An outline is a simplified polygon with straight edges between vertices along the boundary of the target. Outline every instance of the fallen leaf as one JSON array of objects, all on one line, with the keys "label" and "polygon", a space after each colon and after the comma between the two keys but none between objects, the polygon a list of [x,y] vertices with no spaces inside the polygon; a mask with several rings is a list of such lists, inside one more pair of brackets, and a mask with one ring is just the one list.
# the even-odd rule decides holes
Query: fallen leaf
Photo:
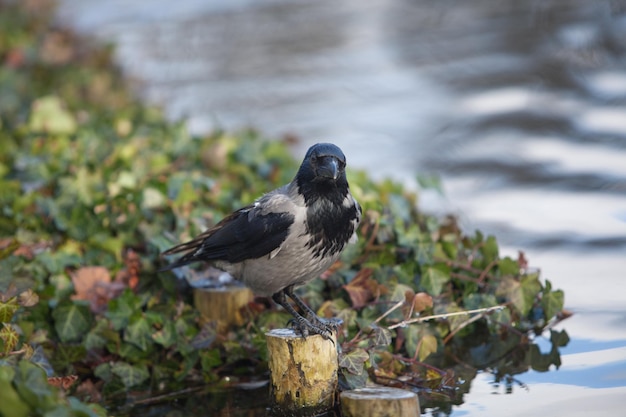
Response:
[{"label": "fallen leaf", "polygon": [[420,292],[414,295],[413,302],[413,309],[414,313],[419,313],[429,308],[433,307],[433,300],[432,296],[424,292]]},{"label": "fallen leaf", "polygon": [[128,248],[123,255],[125,267],[116,274],[115,281],[117,283],[121,283],[135,291],[139,283],[139,274],[141,270],[141,260],[138,254],[132,249]]},{"label": "fallen leaf", "polygon": [[127,286],[125,283],[121,282],[112,283],[108,269],[98,266],[89,266],[80,268],[72,273],[71,276],[76,294],[72,296],[72,299],[85,300],[90,302],[91,311],[95,313],[102,312],[106,307],[109,301],[120,294]]},{"label": "fallen leaf", "polygon": [[365,306],[369,300],[373,298],[374,293],[377,293],[378,284],[375,280],[371,278],[373,270],[369,268],[364,268],[358,272],[351,282],[343,286],[343,287],[349,294],[353,307],[357,309]]},{"label": "fallen leaf", "polygon": [[80,398],[85,399],[91,402],[96,403],[100,403],[102,400],[101,388],[102,382],[95,384],[89,379],[83,382],[76,388],[75,395]]},{"label": "fallen leaf", "polygon": [[18,297],[18,304],[24,307],[29,307],[33,306],[37,304],[39,300],[39,296],[30,289],[28,289],[20,294]]},{"label": "fallen leaf", "polygon": [[78,269],[71,274],[72,281],[76,292],[75,299],[89,300],[92,297],[92,293],[99,284],[107,284],[111,282],[111,277],[107,268],[98,266],[86,266]]},{"label": "fallen leaf", "polygon": [[48,248],[52,246],[51,242],[40,242],[32,244],[21,244],[13,253],[14,256],[21,256],[26,258],[30,260],[34,258],[37,254]]}]

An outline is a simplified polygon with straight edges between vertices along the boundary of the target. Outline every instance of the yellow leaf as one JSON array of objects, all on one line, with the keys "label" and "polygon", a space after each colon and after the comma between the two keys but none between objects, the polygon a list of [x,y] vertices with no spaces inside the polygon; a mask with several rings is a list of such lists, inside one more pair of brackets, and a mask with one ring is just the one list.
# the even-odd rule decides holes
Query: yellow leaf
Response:
[{"label": "yellow leaf", "polygon": [[421,338],[419,353],[419,360],[424,361],[431,353],[435,353],[437,350],[437,339],[432,335],[426,335]]},{"label": "yellow leaf", "polygon": [[8,354],[14,350],[17,345],[19,340],[19,336],[13,326],[7,323],[3,323],[3,327],[0,331],[0,339],[2,339],[4,347],[4,355]]}]

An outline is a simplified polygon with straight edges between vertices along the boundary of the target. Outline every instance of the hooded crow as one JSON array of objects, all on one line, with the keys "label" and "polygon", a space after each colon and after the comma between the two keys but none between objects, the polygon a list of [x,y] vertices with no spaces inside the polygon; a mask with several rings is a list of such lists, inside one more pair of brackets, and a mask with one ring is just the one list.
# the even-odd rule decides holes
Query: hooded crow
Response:
[{"label": "hooded crow", "polygon": [[[345,173],[346,159],[340,148],[331,143],[318,143],[309,149],[294,179],[289,183],[260,197],[252,204],[236,211],[192,240],[169,249],[164,254],[186,253],[162,270],[168,270],[199,261],[206,261],[227,272],[250,287],[257,295],[270,296],[294,317],[293,323],[304,337],[310,334],[319,334],[328,339],[337,326],[337,322],[320,318],[294,292],[294,287],[305,283],[319,276],[337,260],[346,244],[356,241],[356,229],[361,218],[362,210],[358,203],[351,195]],[[287,300],[287,296],[301,309],[299,314]]]}]

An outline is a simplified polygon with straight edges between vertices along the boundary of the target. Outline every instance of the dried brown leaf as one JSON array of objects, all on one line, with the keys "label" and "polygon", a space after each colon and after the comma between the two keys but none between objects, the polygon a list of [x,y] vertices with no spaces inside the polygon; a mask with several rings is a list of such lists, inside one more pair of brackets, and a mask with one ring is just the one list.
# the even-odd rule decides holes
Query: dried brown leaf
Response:
[{"label": "dried brown leaf", "polygon": [[367,267],[358,272],[351,282],[343,286],[343,287],[349,294],[353,307],[358,309],[364,307],[367,303],[367,302],[373,298],[374,294],[378,294],[378,284],[375,280],[371,278],[373,271]]},{"label": "dried brown leaf", "polygon": [[27,289],[27,290],[21,293],[18,297],[18,304],[19,304],[24,307],[30,307],[36,305],[39,301],[39,296],[30,289]]},{"label": "dried brown leaf", "polygon": [[415,295],[413,299],[413,308],[415,313],[421,312],[429,308],[433,307],[433,300],[432,296],[424,292],[420,292]]},{"label": "dried brown leaf", "polygon": [[76,294],[71,299],[85,300],[89,301],[91,310],[96,313],[101,312],[105,309],[109,301],[121,293],[127,286],[124,282],[111,282],[111,277],[108,269],[98,266],[89,266],[80,268],[71,274]]}]

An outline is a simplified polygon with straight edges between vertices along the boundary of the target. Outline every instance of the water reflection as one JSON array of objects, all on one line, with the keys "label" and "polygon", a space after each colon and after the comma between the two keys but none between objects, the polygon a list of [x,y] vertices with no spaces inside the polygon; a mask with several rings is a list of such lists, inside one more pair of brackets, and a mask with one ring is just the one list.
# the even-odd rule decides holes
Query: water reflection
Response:
[{"label": "water reflection", "polygon": [[[617,355],[611,364],[579,361],[581,355],[606,359],[607,350],[626,345],[624,297],[620,291],[626,265],[626,57],[626,4],[618,1],[554,0],[549,1],[475,0],[461,2],[389,0],[331,2],[327,0],[313,2],[277,0],[199,1],[170,2],[150,0],[116,1],[62,0],[61,16],[82,29],[118,43],[117,58],[128,73],[143,84],[142,93],[148,101],[164,104],[171,118],[188,117],[191,129],[197,131],[253,125],[273,136],[293,132],[303,139],[296,152],[302,153],[312,142],[331,139],[347,151],[351,165],[365,168],[377,177],[391,176],[414,186],[416,172],[436,172],[444,178],[445,198],[427,190],[420,195],[425,209],[457,213],[468,230],[477,228],[497,236],[512,255],[522,248],[533,266],[541,266],[543,275],[565,291],[567,307],[578,313],[564,324],[573,340],[563,353],[561,370],[544,374],[526,373],[522,377],[530,389],[515,389],[512,396],[492,395],[491,377],[480,374],[465,402],[453,415],[531,415],[536,413],[576,415],[590,409],[609,415],[622,412],[625,357]],[[614,380],[614,385],[601,386],[583,381]],[[576,374],[574,381],[561,380],[561,376]]]}]

